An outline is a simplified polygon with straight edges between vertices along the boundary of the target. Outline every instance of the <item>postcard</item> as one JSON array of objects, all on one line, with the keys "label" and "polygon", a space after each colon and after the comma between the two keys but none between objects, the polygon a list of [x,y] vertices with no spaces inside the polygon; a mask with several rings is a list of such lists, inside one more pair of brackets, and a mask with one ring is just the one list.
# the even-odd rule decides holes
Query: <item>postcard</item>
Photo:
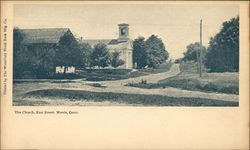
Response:
[{"label": "postcard", "polygon": [[186,1],[61,1],[2,1],[1,34],[1,149],[8,149],[247,149],[249,145],[249,17],[249,3],[245,1]]}]

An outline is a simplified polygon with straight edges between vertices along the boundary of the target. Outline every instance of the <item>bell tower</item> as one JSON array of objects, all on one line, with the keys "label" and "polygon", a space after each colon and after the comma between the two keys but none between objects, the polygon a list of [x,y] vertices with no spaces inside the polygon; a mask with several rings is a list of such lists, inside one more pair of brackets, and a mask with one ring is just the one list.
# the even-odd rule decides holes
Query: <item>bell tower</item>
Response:
[{"label": "bell tower", "polygon": [[119,40],[123,41],[124,39],[125,41],[129,39],[129,25],[124,23],[122,24],[118,24],[119,30]]}]

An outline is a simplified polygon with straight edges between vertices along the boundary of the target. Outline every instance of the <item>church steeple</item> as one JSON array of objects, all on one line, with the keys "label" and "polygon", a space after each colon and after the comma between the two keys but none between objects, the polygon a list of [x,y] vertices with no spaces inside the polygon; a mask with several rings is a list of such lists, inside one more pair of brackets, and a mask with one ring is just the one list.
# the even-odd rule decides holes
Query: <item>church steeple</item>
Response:
[{"label": "church steeple", "polygon": [[118,24],[119,28],[119,40],[128,40],[129,38],[129,25],[124,23],[122,24]]}]

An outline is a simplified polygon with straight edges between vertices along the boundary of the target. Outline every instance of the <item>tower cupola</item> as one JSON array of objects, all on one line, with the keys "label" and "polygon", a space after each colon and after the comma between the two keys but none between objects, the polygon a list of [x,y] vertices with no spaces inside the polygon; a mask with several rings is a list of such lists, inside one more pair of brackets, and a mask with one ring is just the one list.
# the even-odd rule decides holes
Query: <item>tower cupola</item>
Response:
[{"label": "tower cupola", "polygon": [[129,25],[124,23],[122,24],[118,24],[119,30],[119,40],[128,40],[129,38]]}]

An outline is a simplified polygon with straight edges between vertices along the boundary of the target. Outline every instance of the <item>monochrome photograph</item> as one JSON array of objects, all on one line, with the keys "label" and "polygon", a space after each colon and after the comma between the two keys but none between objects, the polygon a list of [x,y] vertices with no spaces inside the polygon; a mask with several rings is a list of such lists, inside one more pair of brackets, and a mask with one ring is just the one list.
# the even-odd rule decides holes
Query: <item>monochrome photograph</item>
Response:
[{"label": "monochrome photograph", "polygon": [[164,149],[168,150],[179,149],[197,149],[202,150],[217,149],[249,149],[249,14],[249,1],[111,1],[1,1],[1,111],[1,144],[0,149],[94,149]]},{"label": "monochrome photograph", "polygon": [[204,107],[208,106],[239,107],[239,29],[239,4],[213,4],[209,5],[175,4],[155,4],[17,4],[13,5],[13,44],[13,86],[12,106],[129,106],[142,107],[155,106],[159,107],[172,106]]}]

